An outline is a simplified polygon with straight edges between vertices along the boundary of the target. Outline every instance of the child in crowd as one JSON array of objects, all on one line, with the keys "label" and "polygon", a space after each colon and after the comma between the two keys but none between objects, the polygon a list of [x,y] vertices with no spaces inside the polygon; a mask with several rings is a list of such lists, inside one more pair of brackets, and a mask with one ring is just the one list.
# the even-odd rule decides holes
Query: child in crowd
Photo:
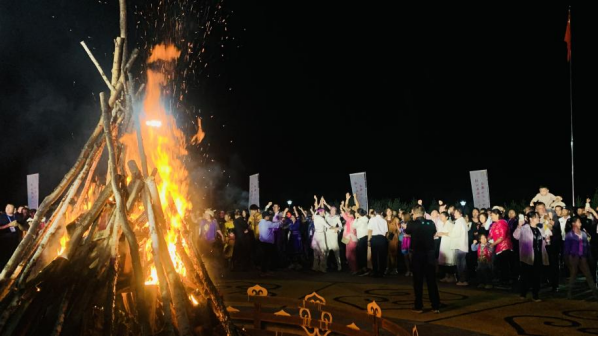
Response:
[{"label": "child in crowd", "polygon": [[479,235],[479,240],[474,240],[470,250],[477,252],[477,276],[479,283],[478,288],[492,289],[492,257],[493,249],[491,244],[487,241],[487,237],[484,233]]}]

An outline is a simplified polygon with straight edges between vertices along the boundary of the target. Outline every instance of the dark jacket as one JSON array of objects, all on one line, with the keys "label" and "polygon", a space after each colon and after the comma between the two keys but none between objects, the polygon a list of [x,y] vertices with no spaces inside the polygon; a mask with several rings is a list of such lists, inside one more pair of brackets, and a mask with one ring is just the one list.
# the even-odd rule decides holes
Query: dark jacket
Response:
[{"label": "dark jacket", "polygon": [[434,255],[435,249],[434,235],[436,234],[436,227],[433,221],[427,220],[423,217],[420,217],[415,220],[409,221],[406,228],[405,233],[411,235],[411,239],[410,248],[412,252],[417,253],[428,253],[432,252]]},{"label": "dark jacket", "polygon": [[[572,256],[587,257],[588,253],[589,244],[587,234],[583,231],[581,231],[581,239],[571,230],[566,236],[564,244],[564,248],[563,255],[566,256]],[[580,249],[580,244],[582,240],[582,255]]]},{"label": "dark jacket", "polygon": [[13,237],[19,240],[22,234],[22,229],[26,229],[29,227],[27,223],[20,214],[15,213],[14,215],[10,217],[3,212],[0,216],[0,226],[4,226],[15,220],[16,220],[19,226],[13,227],[14,231],[9,228],[4,229],[0,231],[0,236]]},{"label": "dark jacket", "polygon": [[[241,217],[235,219],[233,223],[234,225],[234,231],[235,237],[240,239],[247,235],[249,235],[249,227],[248,223]],[[244,233],[247,229],[248,233]]]}]

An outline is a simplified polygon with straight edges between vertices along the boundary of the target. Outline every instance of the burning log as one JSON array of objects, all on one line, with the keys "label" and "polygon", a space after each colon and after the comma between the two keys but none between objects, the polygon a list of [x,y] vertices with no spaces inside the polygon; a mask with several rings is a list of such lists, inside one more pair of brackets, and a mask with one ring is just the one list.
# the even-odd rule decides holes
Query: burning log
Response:
[{"label": "burning log", "polygon": [[[197,250],[193,256],[192,263],[195,267],[194,269],[197,273],[198,280],[204,285],[203,289],[206,297],[210,299],[213,311],[223,327],[227,335],[240,335],[236,327],[231,320],[229,316],[223,301],[218,292],[213,282],[211,281],[205,265],[199,257],[201,255]],[[182,254],[183,256],[187,256],[186,254]]]},{"label": "burning log", "polygon": [[75,164],[51,194],[44,198],[37,211],[31,224],[29,229],[10,259],[0,274],[0,287],[4,287],[4,293],[9,279],[13,274],[17,266],[20,262],[26,252],[30,250],[30,246],[32,242],[37,234],[42,218],[44,218],[50,208],[69,186],[80,171],[90,155],[96,142],[100,135],[102,128],[101,121],[96,127],[93,133],[82,150]]},{"label": "burning log", "polygon": [[86,180],[84,185],[80,193],[81,197],[77,200],[76,204],[73,209],[79,211],[84,200],[85,200],[84,196],[88,194],[91,183],[97,166],[100,160],[103,150],[104,145],[102,137],[102,140],[100,148],[96,153],[96,155],[93,161]]},{"label": "burning log", "polygon": [[19,281],[20,284],[28,277],[31,270],[35,266],[37,261],[49,240],[55,233],[59,226],[69,204],[82,181],[91,171],[91,169],[99,158],[98,154],[100,154],[103,146],[103,141],[96,144],[92,153],[88,158],[83,169],[82,169],[77,178],[69,190],[65,199],[58,210],[56,216],[52,221],[49,230],[46,231],[45,235],[27,266],[21,274]]},{"label": "burning log", "polygon": [[144,189],[143,198],[145,213],[149,223],[152,245],[152,253],[154,264],[157,274],[158,281],[160,289],[161,297],[164,308],[164,312],[166,324],[165,332],[170,335],[174,334],[172,322],[170,306],[172,302],[170,293],[160,255],[161,257],[160,251],[156,221],[149,193],[147,189]]},{"label": "burning log", "polygon": [[[189,302],[183,285],[175,269],[162,231],[158,227],[153,213],[151,218],[149,213],[148,217],[151,221],[154,217],[154,227],[155,235],[152,235],[152,246],[157,245],[155,252],[157,255],[155,258],[161,259],[161,263],[164,268],[164,273],[166,274],[170,288],[173,307],[174,307],[178,330],[180,335],[192,335],[192,330],[187,313],[187,306]],[[156,186],[153,182],[153,177],[149,177],[146,181],[146,198],[152,201],[146,204],[146,208],[161,209],[158,199],[153,199],[152,190],[157,191]],[[164,218],[160,218],[160,222],[164,224]]]},{"label": "burning log", "polygon": [[109,170],[111,178],[111,183],[117,207],[117,217],[121,225],[126,238],[129,244],[131,257],[134,270],[135,287],[137,306],[142,332],[145,336],[150,333],[147,309],[144,298],[143,273],[139,256],[139,247],[134,234],[129,224],[126,212],[126,206],[122,198],[121,192],[117,184],[116,159],[112,142],[112,136],[110,126],[108,109],[104,93],[100,93],[100,100],[103,118],[103,124],[109,158]]}]

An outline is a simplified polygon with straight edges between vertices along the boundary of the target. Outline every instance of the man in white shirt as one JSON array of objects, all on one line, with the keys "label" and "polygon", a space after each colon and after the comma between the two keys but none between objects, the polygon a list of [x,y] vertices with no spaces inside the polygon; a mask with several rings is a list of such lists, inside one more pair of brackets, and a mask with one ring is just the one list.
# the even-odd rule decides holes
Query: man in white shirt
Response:
[{"label": "man in white shirt", "polygon": [[368,272],[367,265],[368,238],[368,226],[369,218],[365,215],[367,214],[365,210],[361,208],[359,208],[356,213],[356,219],[352,225],[352,226],[356,231],[356,235],[358,239],[358,243],[356,251],[356,255],[358,270],[358,274],[362,275]]},{"label": "man in white shirt", "polygon": [[380,216],[380,211],[375,211],[375,216],[371,218],[368,224],[368,243],[371,248],[371,255],[373,271],[373,277],[383,277],[387,265],[388,243],[386,236],[388,229],[387,221]]},{"label": "man in white shirt", "polygon": [[463,211],[459,208],[454,209],[454,218],[456,219],[453,230],[450,235],[451,239],[451,248],[455,251],[459,281],[455,285],[462,286],[468,286],[466,271],[466,255],[468,251],[468,231],[467,224],[463,216]]},{"label": "man in white shirt", "polygon": [[562,241],[565,241],[566,233],[566,225],[568,221],[570,218],[570,210],[566,208],[563,208],[560,215],[561,215],[559,219],[558,219],[560,227],[562,239]]},{"label": "man in white shirt", "polygon": [[326,241],[328,250],[326,255],[330,254],[332,250],[335,255],[337,266],[337,270],[340,271],[342,270],[339,247],[338,238],[338,234],[342,226],[339,215],[337,215],[337,211],[336,207],[329,207],[330,210],[328,214],[325,215],[325,219],[327,224],[326,237]]},{"label": "man in white shirt", "polygon": [[321,272],[326,273],[327,261],[326,256],[328,249],[325,235],[327,234],[325,232],[328,225],[324,217],[325,213],[324,208],[317,208],[316,213],[311,209],[313,217],[314,228],[314,232],[312,240],[311,247],[314,252],[314,258],[312,270]]}]

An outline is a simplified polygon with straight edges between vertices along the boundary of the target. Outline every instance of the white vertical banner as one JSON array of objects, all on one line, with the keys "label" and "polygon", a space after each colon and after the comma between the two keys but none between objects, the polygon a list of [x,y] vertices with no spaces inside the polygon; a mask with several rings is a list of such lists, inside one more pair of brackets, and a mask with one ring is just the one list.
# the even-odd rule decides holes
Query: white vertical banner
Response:
[{"label": "white vertical banner", "polygon": [[39,201],[39,173],[35,174],[27,175],[27,186],[28,204],[29,209],[37,209]]},{"label": "white vertical banner", "polygon": [[259,174],[255,174],[250,176],[249,189],[249,203],[248,207],[254,204],[258,206],[260,206],[259,199]]},{"label": "white vertical banner", "polygon": [[487,170],[480,170],[478,171],[470,171],[470,174],[472,190],[474,203],[474,207],[479,208],[490,208],[490,196],[488,180]]},{"label": "white vertical banner", "polygon": [[367,191],[366,172],[358,173],[350,174],[350,180],[352,188],[352,193],[357,195],[358,202],[360,203],[360,208],[363,208],[368,213],[368,198]]}]

